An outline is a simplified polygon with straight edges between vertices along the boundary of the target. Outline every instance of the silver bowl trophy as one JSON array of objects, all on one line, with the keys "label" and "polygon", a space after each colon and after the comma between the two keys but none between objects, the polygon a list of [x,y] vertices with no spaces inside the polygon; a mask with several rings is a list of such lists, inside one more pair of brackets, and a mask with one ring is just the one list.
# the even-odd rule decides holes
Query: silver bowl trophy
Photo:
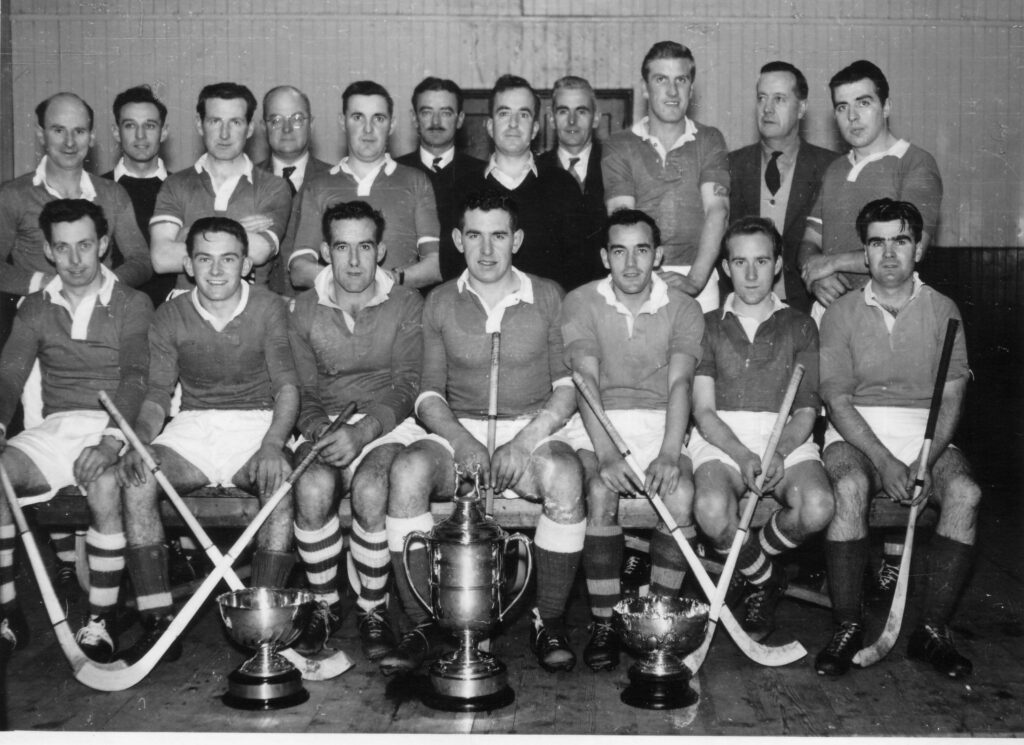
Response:
[{"label": "silver bowl trophy", "polygon": [[303,686],[300,671],[276,651],[292,644],[309,622],[314,606],[312,594],[308,591],[256,587],[224,593],[217,598],[222,620],[231,639],[243,646],[257,649],[256,654],[228,676],[228,692],[221,698],[224,703],[235,708],[267,710],[285,708],[305,702],[310,696]]},{"label": "silver bowl trophy", "polygon": [[698,695],[689,685],[690,672],[683,664],[683,659],[701,644],[705,635],[708,621],[709,607],[705,602],[687,598],[674,598],[649,595],[620,601],[615,608],[615,623],[623,643],[640,655],[629,671],[630,683],[619,698],[630,706],[647,709],[674,709],[697,703]]},{"label": "silver bowl trophy", "polygon": [[[511,602],[505,603],[506,587],[516,575],[506,569],[505,563],[515,561],[516,553],[508,551],[516,542],[521,543],[527,557],[526,580],[532,570],[532,555],[528,538],[521,534],[509,535],[491,518],[484,515],[479,494],[479,472],[468,474],[475,480],[474,489],[462,496],[456,496],[454,513],[427,533],[416,531],[408,535],[403,550],[403,564],[416,598],[440,627],[458,638],[458,649],[437,659],[428,669],[429,685],[423,696],[424,703],[434,708],[450,711],[482,711],[500,708],[514,702],[515,694],[509,685],[506,666],[494,656],[477,648],[478,642],[486,637],[522,597],[527,587],[526,581]],[[429,602],[421,596],[411,579],[408,561],[409,549],[417,542],[425,543],[429,568]],[[456,483],[464,475],[456,469]]]}]

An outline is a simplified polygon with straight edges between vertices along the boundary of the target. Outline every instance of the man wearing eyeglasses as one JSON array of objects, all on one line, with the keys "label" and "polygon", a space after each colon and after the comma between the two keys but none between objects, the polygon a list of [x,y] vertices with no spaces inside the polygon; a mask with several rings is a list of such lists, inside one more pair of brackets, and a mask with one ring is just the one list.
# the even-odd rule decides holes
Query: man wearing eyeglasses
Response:
[{"label": "man wearing eyeglasses", "polygon": [[[331,165],[312,156],[310,152],[310,138],[313,122],[309,98],[304,92],[291,85],[283,85],[272,88],[263,97],[263,120],[270,153],[266,159],[256,164],[257,168],[285,179],[293,196],[293,210],[298,207],[299,193],[303,185],[329,172]],[[275,258],[269,265],[269,285],[272,290],[288,295],[294,294],[279,259]],[[291,252],[286,245],[280,253],[288,256]]]}]

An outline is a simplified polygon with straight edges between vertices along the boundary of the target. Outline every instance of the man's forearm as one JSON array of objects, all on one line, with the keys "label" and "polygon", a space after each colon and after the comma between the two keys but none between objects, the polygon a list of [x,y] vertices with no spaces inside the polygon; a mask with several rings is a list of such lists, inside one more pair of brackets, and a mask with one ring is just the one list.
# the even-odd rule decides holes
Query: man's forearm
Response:
[{"label": "man's forearm", "polygon": [[689,274],[690,279],[702,288],[707,284],[719,253],[721,239],[727,227],[728,215],[728,208],[724,206],[717,206],[706,211],[698,247],[698,251]]},{"label": "man's forearm", "polygon": [[562,428],[576,409],[576,400],[574,387],[567,385],[555,388],[545,405],[515,437],[525,443],[531,451],[542,440]]},{"label": "man's forearm", "polygon": [[288,384],[281,387],[275,397],[272,419],[267,431],[263,439],[263,444],[268,444],[283,448],[294,427],[298,414],[300,397],[296,386]]},{"label": "man's forearm", "polygon": [[441,278],[439,266],[439,260],[437,250],[424,255],[417,263],[395,270],[396,275],[399,271],[404,272],[403,284],[414,288],[418,288],[431,285],[439,282]]}]

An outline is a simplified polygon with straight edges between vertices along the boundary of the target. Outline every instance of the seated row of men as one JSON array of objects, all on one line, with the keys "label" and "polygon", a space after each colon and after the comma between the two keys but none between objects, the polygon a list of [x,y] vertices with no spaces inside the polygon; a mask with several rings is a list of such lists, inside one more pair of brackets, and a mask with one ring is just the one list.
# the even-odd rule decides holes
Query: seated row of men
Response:
[{"label": "seated row of men", "polygon": [[[537,588],[530,645],[546,671],[570,670],[576,661],[563,619],[570,589],[582,561],[594,622],[583,660],[597,670],[616,666],[620,648],[610,619],[618,597],[623,538],[615,517],[619,496],[658,492],[690,541],[700,527],[716,550],[726,553],[737,528],[737,502],[748,489],[774,495],[780,506],[742,547],[737,569],[753,586],[743,622],[754,638],[767,636],[786,579],[774,558],[823,529],[836,631],[815,662],[819,674],[842,675],[863,643],[861,585],[868,553],[866,515],[874,493],[908,501],[946,319],[960,317],[952,302],[921,283],[913,269],[921,254],[922,217],[912,204],[885,199],[869,202],[857,217],[870,283],[832,304],[819,332],[810,317],[783,304],[771,290],[781,267],[781,237],[770,221],[747,217],[728,227],[721,244],[721,268],[735,286],[720,308],[703,316],[696,301],[658,277],[663,258],[659,225],[643,211],[622,209],[608,217],[600,258],[609,275],[570,292],[513,265],[524,238],[514,201],[481,194],[467,199],[452,237],[468,268],[423,298],[379,268],[387,252],[383,216],[362,201],[333,204],[323,214],[320,253],[328,264],[289,312],[280,297],[242,280],[251,268],[246,228],[229,218],[203,218],[187,232],[184,266],[196,287],[152,311],[144,295],[124,287],[101,262],[109,244],[103,211],[86,200],[57,200],[44,206],[39,222],[57,277],[25,300],[0,359],[0,422],[7,425],[33,362],[42,364],[45,421],[1,443],[1,459],[21,494],[38,494],[76,483],[84,488],[94,517],[87,538],[90,617],[76,637],[88,655],[102,661],[115,655],[114,607],[125,563],[136,592],[145,633],[123,656],[137,660],[168,626],[173,613],[156,483],[96,401],[98,391],[107,389],[179,490],[211,484],[237,485],[267,498],[290,472],[289,436],[297,428],[302,456],[350,400],[359,410],[341,429],[323,437],[318,461],[297,483],[293,503],[283,504],[259,533],[251,583],[280,587],[293,569],[292,536],[319,609],[296,649],[316,654],[341,624],[338,561],[343,549],[337,501],[347,493],[352,501],[351,555],[359,581],[357,622],[364,652],[385,674],[412,670],[448,642],[414,598],[410,582],[426,595],[427,563],[423,548],[410,551],[408,577],[400,554],[408,534],[431,528],[430,501],[456,492],[455,464],[480,471],[485,486],[543,502],[534,538]],[[947,625],[969,569],[979,491],[962,454],[952,444],[968,373],[963,332],[958,333],[924,490],[941,508],[922,620],[911,638],[910,652],[951,676],[967,675],[972,665],[954,647]],[[7,640],[22,645],[27,629],[15,599],[11,516],[5,500],[0,505],[0,604]],[[687,566],[674,538],[661,523],[651,535],[651,593],[679,594]],[[585,403],[578,406],[570,371],[587,379],[646,471],[640,484]],[[799,362],[808,370],[772,461],[759,459],[791,373]],[[501,331],[495,451],[487,448],[492,332]],[[387,610],[389,572],[411,628],[396,636]],[[822,399],[830,414],[823,465],[810,434]],[[175,383],[182,387],[181,410],[165,424]],[[696,425],[688,446],[684,444],[691,413]]]}]

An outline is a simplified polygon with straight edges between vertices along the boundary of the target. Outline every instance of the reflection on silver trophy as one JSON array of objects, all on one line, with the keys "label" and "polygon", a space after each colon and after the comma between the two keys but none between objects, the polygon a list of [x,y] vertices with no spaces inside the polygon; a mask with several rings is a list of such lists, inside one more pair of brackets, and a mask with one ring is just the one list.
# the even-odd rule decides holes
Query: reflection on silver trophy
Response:
[{"label": "reflection on silver trophy", "polygon": [[649,595],[621,601],[615,607],[615,622],[623,643],[637,654],[638,658],[629,671],[630,684],[620,697],[623,702],[639,708],[654,709],[670,709],[695,704],[699,696],[689,686],[690,672],[683,664],[684,657],[701,645],[707,629],[709,606],[703,602],[687,598],[674,598]]},{"label": "reflection on silver trophy", "polygon": [[228,676],[228,691],[222,699],[229,706],[248,709],[278,709],[300,704],[310,696],[303,686],[300,671],[276,651],[293,643],[308,623],[314,607],[312,593],[302,590],[288,590],[257,587],[225,593],[217,598],[222,620],[231,639],[243,646],[257,649],[256,654]]},{"label": "reflection on silver trophy", "polygon": [[[485,515],[481,506],[478,473],[473,473],[475,487],[467,494],[455,497],[455,508],[451,516],[434,527],[429,534],[418,531],[407,536],[403,552],[405,570],[418,600],[441,627],[459,640],[459,649],[434,661],[429,670],[429,689],[423,701],[434,708],[458,711],[479,711],[499,708],[512,702],[515,696],[508,684],[507,667],[492,655],[477,648],[478,642],[486,637],[520,599],[525,591],[532,568],[532,555],[528,538],[520,534],[509,535],[492,519]],[[429,568],[429,601],[423,598],[411,580],[407,555],[418,542],[426,545]],[[526,576],[518,593],[511,602],[506,602],[506,561],[515,560],[515,552],[509,553],[516,543],[521,544],[526,557]],[[462,474],[457,470],[456,482]]]}]

